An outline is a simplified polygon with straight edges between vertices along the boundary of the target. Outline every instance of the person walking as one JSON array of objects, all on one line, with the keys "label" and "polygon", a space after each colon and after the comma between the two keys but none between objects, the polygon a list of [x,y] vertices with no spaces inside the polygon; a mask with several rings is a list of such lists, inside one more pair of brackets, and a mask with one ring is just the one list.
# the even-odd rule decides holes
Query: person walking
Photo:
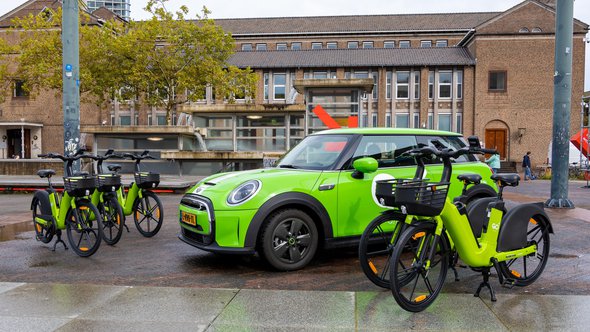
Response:
[{"label": "person walking", "polygon": [[491,155],[490,158],[485,160],[485,161],[489,166],[492,170],[493,174],[497,174],[499,172],[500,166],[500,157],[498,153],[495,153]]},{"label": "person walking", "polygon": [[527,181],[532,180],[531,165],[530,154],[532,153],[529,151],[527,151],[523,158],[522,166],[524,171],[524,181]]}]

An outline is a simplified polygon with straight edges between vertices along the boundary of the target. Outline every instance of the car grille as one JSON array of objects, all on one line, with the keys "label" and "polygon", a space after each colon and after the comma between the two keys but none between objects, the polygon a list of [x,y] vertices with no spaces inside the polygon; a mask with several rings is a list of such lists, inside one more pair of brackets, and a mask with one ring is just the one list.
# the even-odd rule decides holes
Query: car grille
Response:
[{"label": "car grille", "polygon": [[210,236],[207,236],[200,234],[192,232],[183,228],[182,229],[182,233],[185,237],[201,244],[207,245],[211,243],[212,241]]}]

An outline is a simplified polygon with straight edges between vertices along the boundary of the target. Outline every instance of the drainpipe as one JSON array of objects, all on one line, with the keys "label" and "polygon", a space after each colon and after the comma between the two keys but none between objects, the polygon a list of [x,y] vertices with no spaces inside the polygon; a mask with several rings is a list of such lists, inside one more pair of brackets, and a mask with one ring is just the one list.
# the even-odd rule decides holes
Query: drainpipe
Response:
[{"label": "drainpipe", "polygon": [[24,126],[21,122],[21,159],[24,159],[25,157],[25,145],[24,130]]}]

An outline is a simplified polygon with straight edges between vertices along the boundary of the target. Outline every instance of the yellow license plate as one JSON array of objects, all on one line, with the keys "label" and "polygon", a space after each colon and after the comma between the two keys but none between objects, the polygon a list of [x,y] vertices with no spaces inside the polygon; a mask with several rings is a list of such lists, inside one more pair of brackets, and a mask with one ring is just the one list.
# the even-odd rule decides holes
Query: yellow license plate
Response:
[{"label": "yellow license plate", "polygon": [[196,226],[196,215],[184,212],[185,211],[181,211],[181,218],[182,222],[189,224],[193,226]]}]

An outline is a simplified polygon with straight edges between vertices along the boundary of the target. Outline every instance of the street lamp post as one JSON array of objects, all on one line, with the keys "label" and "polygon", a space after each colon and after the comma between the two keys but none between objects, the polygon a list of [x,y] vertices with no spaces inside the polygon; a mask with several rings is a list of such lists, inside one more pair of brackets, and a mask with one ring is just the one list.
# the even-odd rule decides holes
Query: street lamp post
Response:
[{"label": "street lamp post", "polygon": [[[79,31],[78,27],[79,15],[79,11],[78,0],[63,0],[62,23],[62,41],[63,63],[62,73],[63,77],[63,104],[64,138],[64,154],[66,155],[75,153],[81,144],[80,139],[80,98],[79,87],[80,83],[79,68]],[[80,164],[77,160],[72,168],[76,171],[80,171]]]}]

